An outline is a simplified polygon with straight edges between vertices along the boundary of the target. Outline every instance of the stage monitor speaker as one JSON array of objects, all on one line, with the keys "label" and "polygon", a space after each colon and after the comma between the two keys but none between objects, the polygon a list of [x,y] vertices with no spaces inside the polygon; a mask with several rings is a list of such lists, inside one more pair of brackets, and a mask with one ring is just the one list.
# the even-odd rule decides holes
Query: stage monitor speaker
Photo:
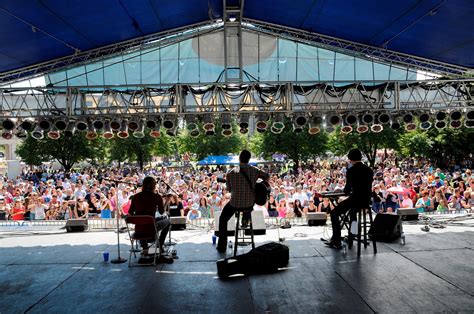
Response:
[{"label": "stage monitor speaker", "polygon": [[308,226],[317,226],[326,225],[327,219],[327,214],[324,212],[318,212],[314,213],[308,213],[307,216],[307,220]]},{"label": "stage monitor speaker", "polygon": [[386,242],[390,242],[400,237],[401,236],[402,228],[401,216],[392,214],[384,214],[380,213],[382,214],[377,214],[370,229],[369,234],[371,237],[375,237],[375,241]]},{"label": "stage monitor speaker", "polygon": [[88,229],[88,221],[85,219],[71,219],[66,221],[66,231],[69,232],[83,232]]},{"label": "stage monitor speaker", "polygon": [[[252,219],[252,223],[254,234],[255,235],[265,235],[266,233],[266,229],[263,211],[259,210],[254,210],[251,215]],[[245,230],[245,235],[250,235],[250,230]]]},{"label": "stage monitor speaker", "polygon": [[171,230],[182,230],[186,229],[186,217],[170,217]]},{"label": "stage monitor speaker", "polygon": [[397,211],[398,215],[402,217],[400,218],[404,221],[418,220],[419,216],[419,214],[415,208],[399,208]]},{"label": "stage monitor speaker", "polygon": [[[227,224],[227,234],[228,236],[232,236],[235,235],[235,225],[236,223],[235,216],[232,216],[229,220]],[[214,221],[214,227],[215,235],[218,236],[219,236],[219,221],[221,213],[221,211],[216,211],[215,213],[214,211],[214,216],[215,220]]]}]

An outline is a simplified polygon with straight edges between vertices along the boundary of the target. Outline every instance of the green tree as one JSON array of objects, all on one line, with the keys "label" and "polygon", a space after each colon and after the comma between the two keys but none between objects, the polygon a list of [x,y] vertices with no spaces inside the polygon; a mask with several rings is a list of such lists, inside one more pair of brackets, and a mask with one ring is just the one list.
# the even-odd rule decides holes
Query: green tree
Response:
[{"label": "green tree", "polygon": [[251,141],[251,150],[258,154],[262,154],[265,158],[269,158],[275,153],[285,154],[289,159],[293,160],[295,169],[297,169],[302,161],[306,161],[306,160],[325,153],[327,149],[327,142],[328,138],[326,133],[320,133],[315,135],[311,135],[305,130],[299,133],[293,132],[291,123],[287,121],[282,133],[278,134],[275,134],[269,131],[262,133],[255,133]]},{"label": "green tree", "polygon": [[37,140],[28,135],[27,139],[21,144],[20,144],[16,152],[22,159],[26,163],[30,165],[38,165],[44,162],[49,162],[53,160],[57,160],[67,172],[77,163],[86,159],[95,157],[95,150],[93,149],[94,141],[90,141],[85,138],[83,134],[77,133],[72,137],[68,138],[63,136],[56,140],[53,140],[46,137],[41,140]]},{"label": "green tree", "polygon": [[402,156],[407,157],[413,156],[420,157],[431,157],[433,148],[434,142],[430,135],[426,131],[418,130],[413,132],[408,132],[401,134],[398,140],[399,148],[399,152]]},{"label": "green tree", "polygon": [[364,133],[360,133],[354,132],[346,134],[341,133],[339,128],[330,135],[329,144],[329,149],[334,153],[338,155],[346,154],[351,148],[359,148],[368,160],[372,168],[375,164],[376,154],[378,149],[393,149],[398,150],[398,137],[401,131],[397,131],[390,128],[384,128],[383,132],[377,133],[370,132]]},{"label": "green tree", "polygon": [[126,160],[131,161],[136,161],[141,169],[143,169],[145,163],[151,160],[155,142],[155,139],[149,136],[146,136],[142,138],[137,138],[130,136],[124,139],[116,137],[112,140],[111,145],[109,152],[110,160],[115,160],[120,163]]},{"label": "green tree", "polygon": [[233,125],[233,134],[227,138],[221,134],[222,130],[218,121],[215,130],[217,134],[210,136],[205,135],[200,125],[200,135],[196,137],[192,137],[186,129],[178,138],[179,149],[180,153],[194,153],[199,160],[210,155],[225,155],[238,153],[244,145],[245,141],[242,135],[238,131],[236,125]]}]

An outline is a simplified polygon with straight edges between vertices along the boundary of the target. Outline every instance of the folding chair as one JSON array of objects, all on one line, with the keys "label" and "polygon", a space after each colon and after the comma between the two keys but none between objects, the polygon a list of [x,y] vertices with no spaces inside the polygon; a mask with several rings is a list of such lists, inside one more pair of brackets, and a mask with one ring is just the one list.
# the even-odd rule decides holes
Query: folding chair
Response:
[{"label": "folding chair", "polygon": [[[138,215],[134,216],[128,216],[126,219],[127,230],[131,243],[132,249],[136,242],[142,240],[155,243],[155,252],[153,256],[153,263],[145,264],[140,264],[132,265],[131,259],[132,253],[136,259],[136,254],[134,250],[130,250],[129,255],[129,267],[136,266],[147,266],[152,265],[156,266],[157,259],[159,259],[161,252],[159,241],[159,232],[156,227],[155,220],[153,216],[143,215]],[[135,225],[135,231],[132,233],[129,225]]]}]

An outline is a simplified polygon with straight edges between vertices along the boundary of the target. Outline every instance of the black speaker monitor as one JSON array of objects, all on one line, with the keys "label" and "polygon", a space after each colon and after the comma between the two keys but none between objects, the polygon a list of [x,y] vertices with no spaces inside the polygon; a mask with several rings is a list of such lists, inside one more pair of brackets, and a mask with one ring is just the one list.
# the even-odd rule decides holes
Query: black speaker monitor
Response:
[{"label": "black speaker monitor", "polygon": [[402,230],[401,216],[393,214],[377,214],[370,229],[369,233],[371,237],[375,237],[376,241],[386,242],[390,242],[400,237]]},{"label": "black speaker monitor", "polygon": [[85,219],[71,219],[66,222],[66,231],[69,232],[83,232],[88,229],[88,221]]},{"label": "black speaker monitor", "polygon": [[307,218],[308,226],[317,226],[326,225],[327,218],[327,214],[324,212],[317,212],[315,213],[308,213]]}]

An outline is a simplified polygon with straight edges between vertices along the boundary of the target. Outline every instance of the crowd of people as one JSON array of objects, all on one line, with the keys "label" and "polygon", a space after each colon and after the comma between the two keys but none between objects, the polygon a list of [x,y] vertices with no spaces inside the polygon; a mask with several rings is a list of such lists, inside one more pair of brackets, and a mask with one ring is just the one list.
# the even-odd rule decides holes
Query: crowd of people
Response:
[{"label": "crowd of people", "polygon": [[[226,185],[216,179],[224,177],[229,170],[229,166],[208,166],[195,169],[191,167],[150,169],[143,172],[133,167],[109,168],[87,168],[69,173],[58,171],[26,171],[15,180],[0,178],[0,220],[61,220],[86,218],[91,219],[98,218],[107,219],[127,215],[132,196],[139,191],[142,180],[147,176],[157,177],[159,193],[164,196],[170,216],[185,216],[189,219],[204,218],[214,218],[216,212],[221,211],[230,198]],[[458,211],[471,212],[474,208],[474,177],[469,164],[448,170],[437,168],[427,161],[416,159],[397,160],[389,157],[378,162],[374,169],[374,180],[372,196],[372,209],[376,212],[396,213],[399,208],[416,208],[418,212],[443,212]],[[282,218],[303,217],[312,212],[328,212],[333,209],[333,205],[328,198],[323,197],[324,192],[343,191],[347,164],[346,159],[334,157],[305,164],[297,170],[290,170],[283,164],[267,164],[260,166],[271,175],[269,182],[272,188],[269,200],[265,206],[256,206],[255,210],[263,210],[265,217],[278,217]]]}]

